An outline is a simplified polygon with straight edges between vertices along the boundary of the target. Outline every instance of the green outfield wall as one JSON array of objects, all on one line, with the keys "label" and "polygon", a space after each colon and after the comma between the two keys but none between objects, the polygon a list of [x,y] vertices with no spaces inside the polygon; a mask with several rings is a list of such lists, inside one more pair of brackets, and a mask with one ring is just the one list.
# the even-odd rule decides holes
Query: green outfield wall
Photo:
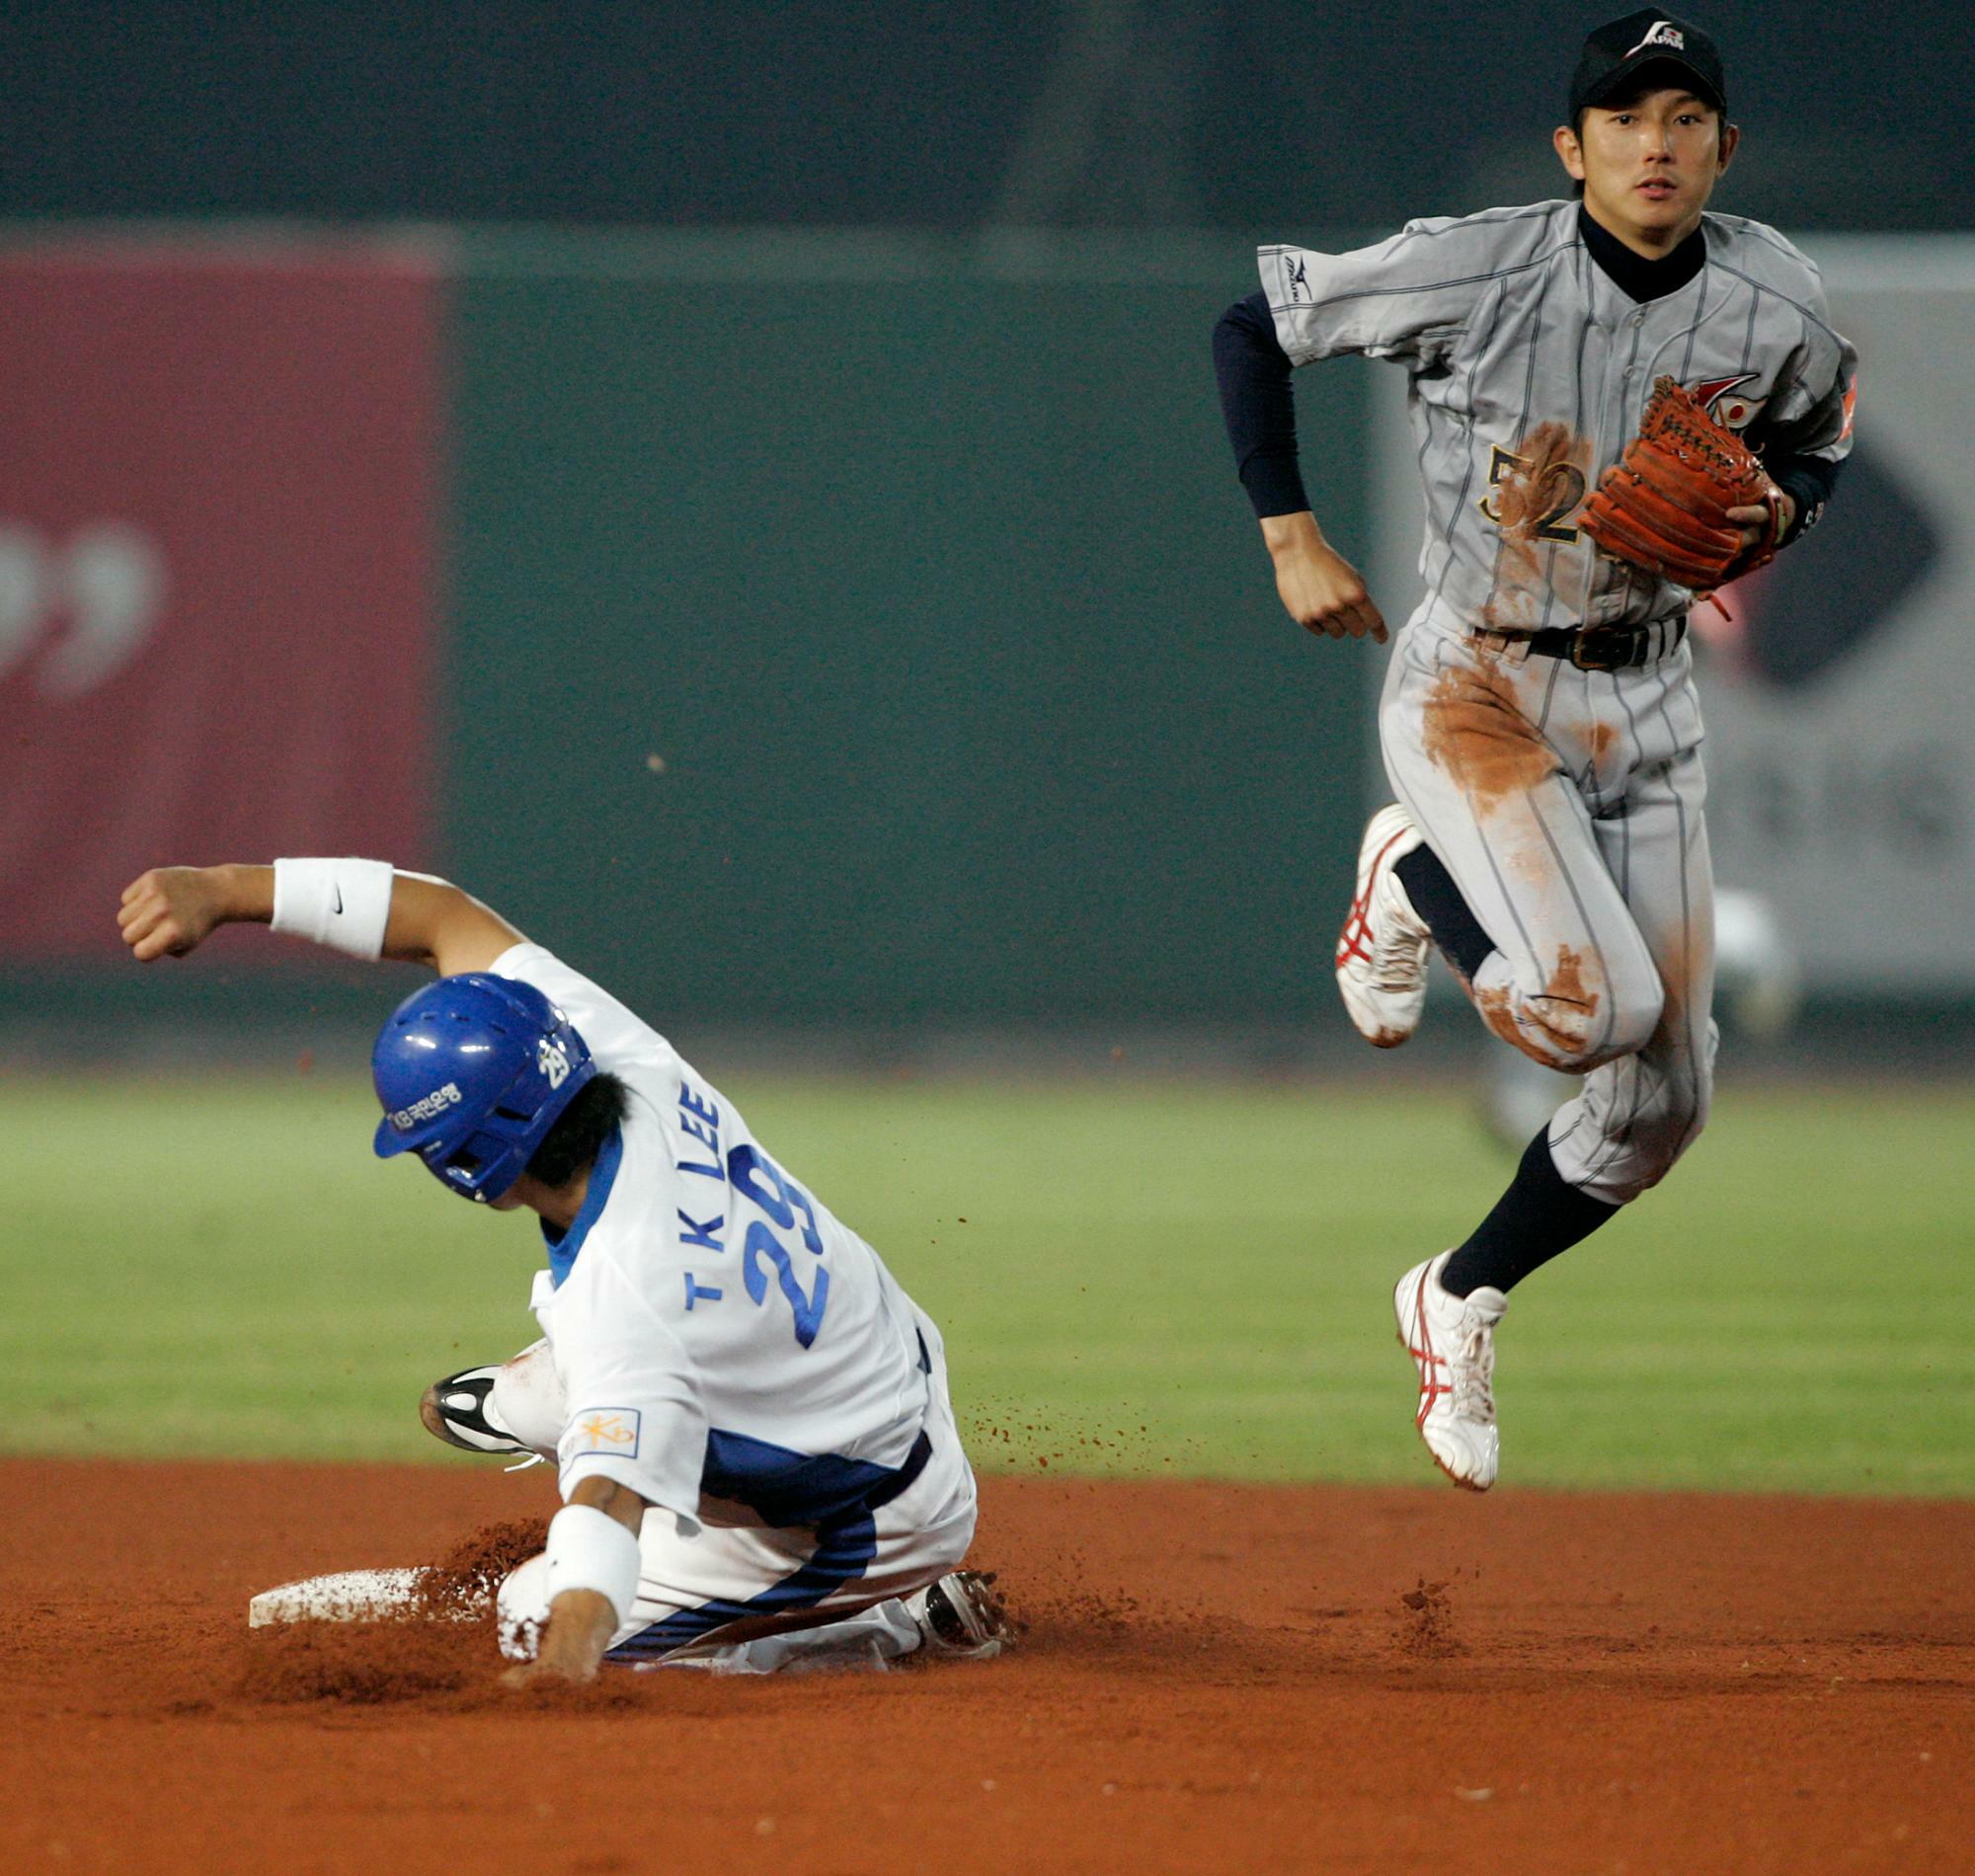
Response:
[{"label": "green outfield wall", "polygon": [[[89,341],[89,376],[26,372],[44,455],[15,461],[19,514],[0,500],[0,546],[28,544],[40,597],[0,649],[0,693],[17,707],[0,836],[0,1041],[31,1058],[74,1027],[244,1019],[333,1034],[374,1018],[378,983],[358,968],[230,932],[193,967],[137,972],[115,943],[116,895],[145,865],[303,851],[365,851],[447,871],[670,1026],[842,1028],[1305,1020],[1354,846],[1369,735],[1367,647],[1314,640],[1286,621],[1223,434],[1209,353],[1213,321],[1253,279],[1246,236],[981,240],[876,231],[588,232],[15,229],[0,246],[20,308],[0,346]],[[147,553],[149,609],[115,644],[121,662],[78,697],[62,678],[85,616],[61,585],[106,530]],[[1327,521],[1345,544],[1364,540],[1366,373],[1312,373],[1300,405]],[[325,329],[246,375],[241,360],[283,294]],[[204,433],[224,422],[266,451],[277,393],[297,437],[256,475]],[[393,352],[354,315],[373,300],[417,316]],[[354,452],[376,432],[397,450],[390,489]],[[185,448],[134,448],[134,412]],[[314,373],[289,391],[276,368],[299,356]],[[111,276],[121,312],[94,312]]]},{"label": "green outfield wall", "polygon": [[[214,1029],[244,1026],[264,1053],[349,1053],[399,979],[249,933],[223,933],[192,967],[133,968],[113,928],[119,888],[146,864],[315,851],[373,852],[449,872],[677,1033],[1239,1025],[1267,1031],[1336,1023],[1322,980],[1369,786],[1377,648],[1312,639],[1286,621],[1226,452],[1209,365],[1212,322],[1248,283],[1252,235],[964,237],[873,230],[0,229],[0,352],[14,420],[0,427],[0,1060],[205,1046]],[[1394,385],[1354,362],[1299,374],[1304,463],[1327,524],[1396,617],[1407,605]],[[1966,994],[1826,973],[1812,1007],[1941,1048],[1945,1013],[1967,1034]],[[1872,334],[1886,408],[1898,405],[1916,300]],[[1941,669],[1937,582],[1889,651]],[[1853,476],[1856,508],[1901,485],[1868,436]],[[1947,696],[1894,670],[1899,721]],[[1952,256],[1903,259],[1910,296]]]},{"label": "green outfield wall", "polygon": [[[809,1024],[1301,1017],[1356,838],[1366,737],[1364,649],[1314,641],[1286,622],[1226,452],[1208,355],[1212,321],[1249,283],[1242,242],[1176,255],[1116,250],[992,259],[956,245],[765,234],[757,238],[477,240],[456,285],[451,464],[449,860],[460,877],[651,1010],[673,1019]],[[1313,373],[1302,399],[1306,448],[1338,538],[1360,534],[1362,373]]]}]

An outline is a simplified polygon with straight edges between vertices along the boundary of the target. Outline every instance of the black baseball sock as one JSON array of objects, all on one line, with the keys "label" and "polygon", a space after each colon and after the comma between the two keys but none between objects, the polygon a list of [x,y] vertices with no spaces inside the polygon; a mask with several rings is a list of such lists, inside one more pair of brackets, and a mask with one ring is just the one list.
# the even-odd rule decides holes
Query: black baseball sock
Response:
[{"label": "black baseball sock", "polygon": [[1482,964],[1497,947],[1480,926],[1450,873],[1431,847],[1423,843],[1395,863],[1393,869],[1413,906],[1427,924],[1436,944],[1470,984]]},{"label": "black baseball sock", "polygon": [[1505,1292],[1534,1270],[1584,1239],[1617,1214],[1620,1208],[1590,1197],[1562,1180],[1549,1149],[1546,1124],[1527,1146],[1513,1182],[1484,1220],[1449,1260],[1442,1273],[1442,1285],[1452,1295],[1464,1296],[1478,1287],[1489,1286]]}]

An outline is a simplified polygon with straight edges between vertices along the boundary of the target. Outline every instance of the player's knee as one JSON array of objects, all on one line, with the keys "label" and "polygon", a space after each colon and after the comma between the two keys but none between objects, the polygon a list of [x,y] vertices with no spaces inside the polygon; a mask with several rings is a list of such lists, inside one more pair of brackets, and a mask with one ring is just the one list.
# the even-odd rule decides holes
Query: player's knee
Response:
[{"label": "player's knee", "polygon": [[1662,1181],[1695,1142],[1706,1125],[1711,1105],[1711,1093],[1706,1077],[1666,1084],[1652,1101],[1638,1111],[1627,1130],[1626,1143],[1635,1166],[1636,1190],[1643,1191]]},{"label": "player's knee", "polygon": [[568,1420],[566,1396],[546,1339],[530,1345],[502,1367],[495,1376],[490,1402],[502,1422],[523,1446],[551,1459]]},{"label": "player's knee", "polygon": [[1594,1013],[1596,1019],[1586,1024],[1587,1040],[1574,1071],[1585,1072],[1645,1051],[1660,1026],[1664,1008],[1664,992],[1660,977],[1644,956],[1616,970],[1605,979],[1603,1007]]},{"label": "player's knee", "polygon": [[1642,1052],[1651,1041],[1659,1027],[1664,1009],[1664,992],[1656,972],[1617,981],[1613,989],[1609,1031],[1598,1054],[1598,1062],[1615,1060]]},{"label": "player's knee", "polygon": [[1714,1058],[1719,1033],[1710,1021],[1701,1047],[1697,1053],[1677,1057],[1673,1066],[1663,1072],[1650,1099],[1642,1105],[1629,1135],[1641,1161],[1641,1190],[1663,1178],[1693,1145],[1706,1126],[1711,1112]]},{"label": "player's knee", "polygon": [[1664,999],[1656,977],[1589,985],[1568,1001],[1552,997],[1534,999],[1513,1040],[1539,1063],[1567,1074],[1584,1075],[1608,1063],[1637,1054],[1648,1045],[1660,1022]]},{"label": "player's knee", "polygon": [[930,1533],[925,1548],[928,1565],[938,1574],[961,1567],[971,1550],[976,1530],[976,1519],[971,1511],[967,1515],[947,1521]]}]

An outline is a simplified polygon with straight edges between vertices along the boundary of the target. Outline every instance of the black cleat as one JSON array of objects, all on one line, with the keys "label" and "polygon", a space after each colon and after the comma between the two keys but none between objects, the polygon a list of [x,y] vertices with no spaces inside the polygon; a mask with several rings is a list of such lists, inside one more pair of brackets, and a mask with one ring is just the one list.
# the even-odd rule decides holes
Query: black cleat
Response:
[{"label": "black cleat", "polygon": [[496,1365],[467,1368],[439,1380],[428,1389],[421,1403],[420,1414],[424,1426],[437,1438],[461,1449],[479,1453],[531,1454],[531,1450],[495,1417],[490,1397],[500,1366]]},{"label": "black cleat", "polygon": [[984,1660],[995,1657],[1014,1642],[1017,1628],[993,1587],[994,1574],[963,1570],[949,1573],[906,1601],[906,1607],[918,1625],[927,1651],[947,1657]]}]

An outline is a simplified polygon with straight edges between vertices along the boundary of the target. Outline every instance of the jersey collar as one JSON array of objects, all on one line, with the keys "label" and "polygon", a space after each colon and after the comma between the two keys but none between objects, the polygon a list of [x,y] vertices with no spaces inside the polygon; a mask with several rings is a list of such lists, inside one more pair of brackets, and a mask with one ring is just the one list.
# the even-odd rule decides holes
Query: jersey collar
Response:
[{"label": "jersey collar", "polygon": [[1580,202],[1577,212],[1578,231],[1585,247],[1602,272],[1632,301],[1643,302],[1664,297],[1687,285],[1705,265],[1706,253],[1703,227],[1698,227],[1667,255],[1656,260],[1637,254],[1595,220]]},{"label": "jersey collar", "polygon": [[544,1220],[541,1231],[548,1248],[550,1277],[557,1288],[566,1280],[590,1231],[607,1203],[622,1157],[622,1130],[613,1130],[599,1150],[591,1171],[585,1202],[567,1231],[558,1232]]}]

